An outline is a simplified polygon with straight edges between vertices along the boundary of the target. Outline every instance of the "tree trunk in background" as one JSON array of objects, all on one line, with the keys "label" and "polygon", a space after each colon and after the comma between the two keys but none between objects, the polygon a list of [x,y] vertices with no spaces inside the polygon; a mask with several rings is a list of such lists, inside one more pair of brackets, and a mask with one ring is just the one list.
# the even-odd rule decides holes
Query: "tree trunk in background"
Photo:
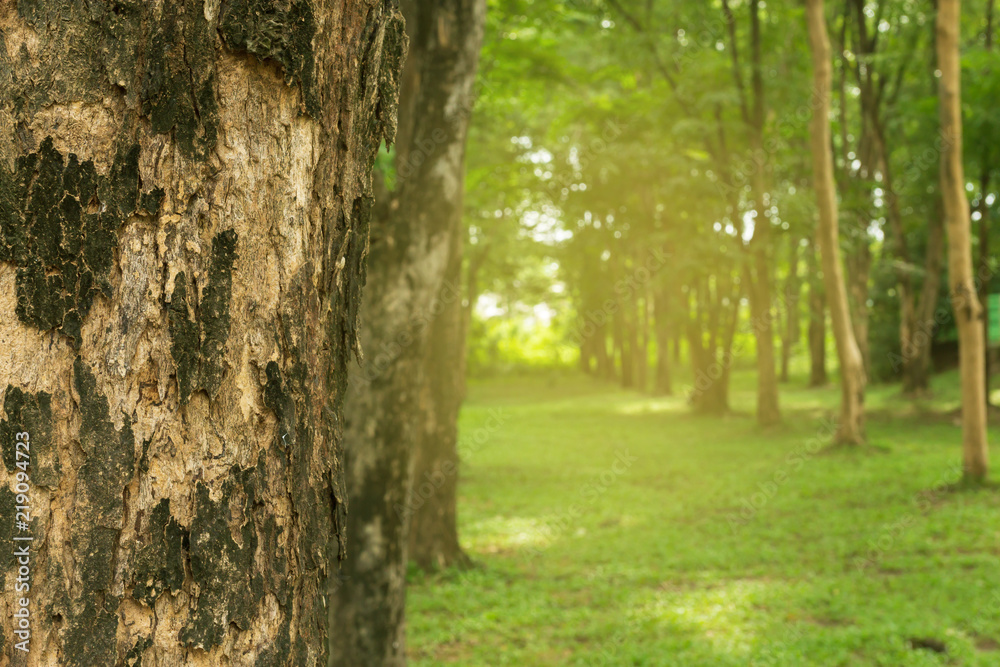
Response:
[{"label": "tree trunk in background", "polygon": [[686,322],[693,376],[693,385],[689,399],[695,412],[707,414],[723,414],[729,411],[729,387],[731,374],[732,350],[738,319],[740,295],[738,286],[733,280],[723,281],[721,275],[716,277],[713,289],[707,276],[702,276],[691,285],[686,298],[688,311]]},{"label": "tree trunk in background", "polygon": [[977,295],[980,303],[984,310],[982,321],[984,340],[984,389],[987,408],[990,404],[990,352],[989,329],[988,299],[990,291],[990,253],[989,249],[991,212],[991,207],[985,200],[988,187],[990,169],[984,166],[981,181],[982,200],[979,207],[980,217],[978,233],[979,247],[978,267],[977,271],[978,285]]},{"label": "tree trunk in background", "polygon": [[823,0],[807,0],[806,13],[814,70],[812,136],[812,157],[819,216],[818,236],[822,260],[824,280],[829,301],[839,360],[842,392],[841,415],[834,438],[836,442],[848,444],[862,444],[865,440],[863,403],[866,378],[861,353],[854,336],[840,256],[836,188],[834,179],[829,116],[832,79],[831,49],[827,34]]},{"label": "tree trunk in background", "polygon": [[929,389],[931,369],[931,347],[935,321],[935,315],[942,271],[944,248],[944,222],[938,214],[930,222],[925,263],[924,280],[918,302],[906,310],[911,314],[912,322],[907,328],[910,335],[902,348],[903,367],[904,369],[903,388],[904,394],[915,395],[923,394]]},{"label": "tree trunk in background", "polygon": [[627,381],[623,372],[623,386],[635,388],[642,390],[642,386],[639,382],[639,373],[640,355],[638,331],[639,319],[638,304],[634,294],[623,299],[626,310],[625,322],[626,326],[626,345],[628,360],[623,357],[623,369],[626,364],[630,372]]},{"label": "tree trunk in background", "polygon": [[[849,312],[855,340],[862,356],[862,362],[867,376],[871,366],[869,338],[869,308],[868,304],[869,290],[869,280],[872,263],[871,247],[866,238],[855,238],[854,251],[849,253],[844,263],[847,269],[847,287]],[[866,230],[861,232],[866,235]]]},{"label": "tree trunk in background", "polygon": [[960,0],[939,0],[936,27],[936,42],[938,65],[941,75],[939,81],[941,132],[944,142],[941,157],[941,182],[949,247],[949,275],[954,313],[958,328],[962,397],[964,473],[967,479],[978,481],[986,478],[988,471],[988,454],[984,365],[984,346],[982,322],[983,310],[977,297],[974,283],[971,244],[971,224],[962,163],[961,76],[959,49],[960,29]]},{"label": "tree trunk in background", "polygon": [[[988,297],[990,289],[990,264],[989,243],[991,219],[991,207],[986,201],[987,193],[990,183],[990,175],[993,169],[993,148],[988,141],[984,149],[980,165],[980,186],[981,193],[979,230],[978,293],[979,301],[984,310],[983,324],[984,338],[984,384],[986,405],[990,406],[990,383],[991,357],[989,333]],[[993,36],[994,0],[987,0],[986,13],[986,24],[984,40],[986,51],[993,52]]]},{"label": "tree trunk in background", "polygon": [[[764,199],[767,192],[763,164],[753,171],[752,182],[756,214],[754,231],[751,243],[751,279],[750,289],[751,313],[757,346],[758,389],[757,394],[757,420],[759,425],[768,426],[781,422],[779,402],[772,310],[772,283],[773,277],[771,256],[772,235]],[[761,59],[761,48],[759,0],[750,0],[751,36],[751,83],[754,94],[750,128],[751,146],[754,155],[764,155],[764,89]]]},{"label": "tree trunk in background", "polygon": [[468,560],[459,545],[456,513],[459,458],[457,446],[459,411],[465,395],[465,357],[467,332],[464,327],[460,286],[464,229],[459,226],[454,231],[452,248],[441,297],[435,308],[438,312],[432,323],[424,367],[425,381],[421,403],[423,416],[414,458],[413,486],[407,508],[409,515],[409,558],[426,571],[464,563]]},{"label": "tree trunk in background", "polygon": [[404,623],[407,540],[406,504],[410,493],[413,450],[420,437],[424,414],[421,408],[428,335],[452,249],[455,230],[461,224],[465,142],[485,9],[483,0],[417,1],[403,3],[411,43],[401,84],[399,135],[396,148],[397,185],[391,199],[373,219],[367,288],[361,312],[361,341],[367,359],[362,369],[352,371],[352,384],[345,407],[346,478],[349,498],[348,551],[340,580],[330,595],[331,665],[402,665],[405,661]]},{"label": "tree trunk in background", "polygon": [[640,391],[648,391],[649,351],[650,312],[650,301],[648,285],[642,292],[642,300],[638,306],[640,310],[638,331],[639,335],[637,354],[637,383]]},{"label": "tree trunk in background", "polygon": [[593,337],[597,376],[603,379],[610,380],[614,378],[615,374],[613,356],[608,355],[607,344],[607,327],[605,323],[596,326],[596,331]]},{"label": "tree trunk in background", "polygon": [[799,275],[799,237],[791,235],[789,241],[789,273],[786,284],[785,295],[785,334],[783,338],[780,381],[789,382],[789,367],[790,359],[801,337],[800,324],[800,311],[799,306],[801,290],[801,281]]},{"label": "tree trunk in background", "polygon": [[809,283],[809,316],[808,339],[810,354],[810,372],[809,387],[824,387],[828,381],[826,366],[826,302],[821,271],[816,258],[817,252],[815,240],[811,240],[807,252],[807,268],[810,276]]},{"label": "tree trunk in background", "polygon": [[669,347],[671,335],[671,319],[669,293],[666,289],[658,289],[654,295],[654,327],[656,342],[656,368],[655,393],[662,395],[669,395],[673,394],[671,364]]},{"label": "tree trunk in background", "polygon": [[[30,535],[30,656],[18,664],[92,667],[122,664],[323,666],[327,661],[326,587],[344,547],[344,494],[339,417],[356,336],[371,200],[371,168],[380,141],[394,132],[396,85],[404,41],[401,19],[389,4],[349,5],[297,0],[292,11],[261,17],[241,2],[180,8],[174,3],[129,3],[121,13],[101,3],[4,3],[0,8],[0,183],[0,434],[6,465],[0,483],[0,536],[11,549],[12,537]],[[31,524],[14,531],[15,439],[29,441]],[[22,594],[9,585],[0,592],[0,617],[5,654],[18,655],[11,620]],[[14,558],[0,559],[0,571],[13,582]]]}]

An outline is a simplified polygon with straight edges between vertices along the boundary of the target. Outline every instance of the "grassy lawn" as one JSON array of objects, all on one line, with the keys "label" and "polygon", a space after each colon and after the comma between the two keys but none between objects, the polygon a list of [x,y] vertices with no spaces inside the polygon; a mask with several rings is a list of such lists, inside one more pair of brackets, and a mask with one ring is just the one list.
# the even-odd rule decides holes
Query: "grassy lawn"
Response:
[{"label": "grassy lawn", "polygon": [[[408,609],[408,648],[413,665],[886,665],[1000,665],[1000,492],[945,490],[959,478],[960,432],[954,413],[959,404],[955,373],[934,378],[934,400],[917,404],[901,399],[897,386],[873,387],[868,400],[870,447],[863,451],[825,450],[838,400],[837,387],[809,391],[800,379],[782,388],[783,426],[766,432],[754,426],[752,374],[734,377],[732,417],[710,418],[690,416],[682,398],[642,396],[580,378],[498,380],[473,384],[462,418],[463,464],[459,503],[461,541],[477,565],[470,570],[411,575]],[[946,653],[912,646],[914,639],[943,643]]]}]

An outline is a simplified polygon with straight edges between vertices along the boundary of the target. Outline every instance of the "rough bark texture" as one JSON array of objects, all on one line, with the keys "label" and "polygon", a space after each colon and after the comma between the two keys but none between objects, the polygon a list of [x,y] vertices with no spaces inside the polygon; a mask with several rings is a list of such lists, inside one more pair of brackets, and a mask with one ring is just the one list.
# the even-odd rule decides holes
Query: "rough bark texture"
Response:
[{"label": "rough bark texture", "polygon": [[807,0],[806,13],[814,73],[814,104],[812,126],[812,147],[813,167],[819,214],[819,239],[826,293],[828,297],[840,365],[842,394],[841,413],[834,441],[849,444],[860,444],[864,442],[864,422],[863,403],[866,378],[861,353],[856,341],[851,321],[839,249],[838,216],[829,120],[832,75],[831,52],[822,0]]},{"label": "rough bark texture", "polygon": [[[340,4],[317,0],[142,3],[23,1],[0,4],[0,437],[6,469],[0,473],[0,537],[11,554],[13,536],[31,534],[30,583],[31,637],[28,655],[15,649],[11,621],[16,601],[13,559],[1,560],[0,619],[4,654],[16,664],[94,667],[108,665],[325,665],[327,650],[325,583],[343,549],[344,499],[339,418],[353,348],[367,242],[371,167],[379,142],[394,132],[396,87],[403,40],[401,16],[383,2]],[[30,433],[30,529],[14,527],[15,433]]]},{"label": "rough bark texture", "polygon": [[413,449],[419,438],[425,355],[434,306],[439,298],[452,247],[453,230],[461,221],[465,140],[485,10],[484,0],[419,1],[402,3],[411,41],[400,92],[400,122],[396,158],[397,184],[382,211],[373,217],[367,287],[361,314],[361,342],[367,358],[363,367],[352,373],[352,384],[345,408],[346,475],[349,496],[348,553],[341,578],[331,595],[332,665],[402,665],[405,661],[404,630],[405,577],[407,553],[407,503],[411,485]]},{"label": "rough bark texture", "polygon": [[983,480],[988,474],[988,454],[984,366],[983,309],[977,297],[973,276],[969,206],[966,198],[962,158],[962,133],[960,84],[961,74],[959,48],[960,22],[960,2],[956,0],[939,0],[936,28],[936,43],[938,64],[941,74],[939,81],[941,132],[943,142],[941,156],[941,182],[948,240],[949,275],[954,313],[958,328],[962,400],[962,410],[964,474],[970,480]]}]

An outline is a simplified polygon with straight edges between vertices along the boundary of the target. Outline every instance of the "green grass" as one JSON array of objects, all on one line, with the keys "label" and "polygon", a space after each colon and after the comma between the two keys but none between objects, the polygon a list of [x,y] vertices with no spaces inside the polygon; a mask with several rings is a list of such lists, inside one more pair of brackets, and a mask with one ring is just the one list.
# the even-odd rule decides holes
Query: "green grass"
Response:
[{"label": "green grass", "polygon": [[[901,398],[895,385],[870,390],[869,448],[862,451],[825,450],[829,430],[821,425],[837,411],[837,387],[808,391],[800,381],[781,387],[785,425],[765,432],[753,423],[753,375],[738,373],[733,385],[734,414],[723,419],[690,416],[682,398],[642,396],[580,378],[496,380],[472,385],[460,427],[465,450],[459,494],[460,538],[477,565],[470,570],[411,575],[408,603],[408,649],[412,665],[735,665],[842,666],[1000,665],[1000,494],[993,490],[953,492],[944,488],[958,479],[961,435],[954,413],[959,401],[955,374],[935,377],[934,400],[915,404]],[[911,647],[911,637],[944,641],[948,654]]]}]

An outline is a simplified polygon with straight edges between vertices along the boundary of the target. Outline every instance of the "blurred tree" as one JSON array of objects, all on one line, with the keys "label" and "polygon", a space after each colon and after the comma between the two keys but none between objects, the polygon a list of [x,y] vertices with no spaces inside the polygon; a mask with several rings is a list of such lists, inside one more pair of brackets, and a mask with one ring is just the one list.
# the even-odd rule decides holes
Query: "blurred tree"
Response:
[{"label": "blurred tree", "polygon": [[[414,450],[426,434],[427,411],[421,403],[427,400],[426,367],[431,332],[439,325],[434,316],[443,301],[442,287],[461,247],[455,242],[460,232],[464,173],[464,146],[471,109],[474,79],[482,35],[485,4],[482,0],[429,1],[415,0],[402,3],[410,44],[402,79],[396,152],[387,188],[376,194],[377,206],[372,219],[367,287],[361,310],[361,345],[368,358],[363,368],[352,373],[345,408],[346,480],[349,497],[348,552],[340,578],[330,595],[331,649],[332,665],[400,665],[405,663],[405,584]],[[441,402],[440,410],[450,415],[452,407]],[[439,371],[451,379],[451,370],[446,366]]]},{"label": "blurred tree", "polygon": [[949,245],[949,276],[953,309],[958,326],[962,400],[963,446],[964,475],[968,481],[983,481],[988,473],[988,448],[986,422],[984,332],[980,320],[984,315],[975,287],[971,244],[971,227],[962,160],[961,69],[959,54],[960,30],[960,0],[938,0],[936,43],[939,70],[941,133],[943,144],[941,154],[941,186]]},{"label": "blurred tree", "polygon": [[811,46],[814,72],[814,102],[812,128],[812,153],[819,213],[819,241],[826,292],[828,297],[840,365],[840,379],[842,390],[841,413],[834,436],[835,442],[854,445],[863,444],[865,439],[863,402],[866,380],[863,359],[855,337],[855,331],[851,324],[839,244],[837,200],[829,116],[832,84],[832,62],[823,0],[807,0],[806,13]]}]

